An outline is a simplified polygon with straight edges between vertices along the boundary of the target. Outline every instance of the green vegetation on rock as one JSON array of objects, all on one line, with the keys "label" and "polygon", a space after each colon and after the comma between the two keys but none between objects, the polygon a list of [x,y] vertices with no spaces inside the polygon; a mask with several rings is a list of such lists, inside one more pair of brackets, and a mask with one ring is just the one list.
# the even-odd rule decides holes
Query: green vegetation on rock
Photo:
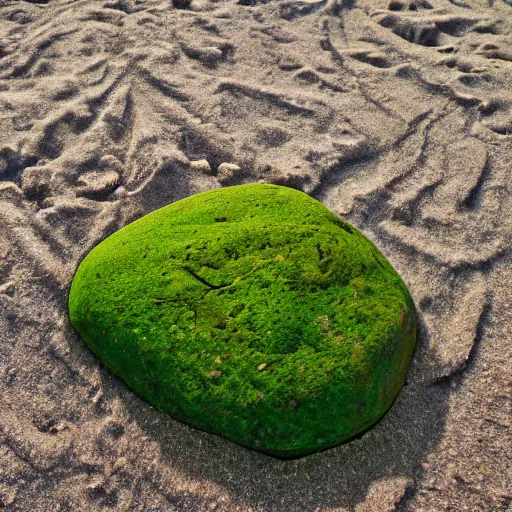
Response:
[{"label": "green vegetation on rock", "polygon": [[372,426],[385,414],[403,385],[416,342],[417,318],[412,300],[404,283],[376,247],[355,228],[339,219],[322,204],[299,191],[279,186],[256,184],[212,190],[178,201],[147,215],[116,232],[93,249],[80,264],[70,289],[69,308],[72,325],[100,360],[150,404],[199,429],[221,435],[237,443],[277,457],[300,456],[340,444]]}]

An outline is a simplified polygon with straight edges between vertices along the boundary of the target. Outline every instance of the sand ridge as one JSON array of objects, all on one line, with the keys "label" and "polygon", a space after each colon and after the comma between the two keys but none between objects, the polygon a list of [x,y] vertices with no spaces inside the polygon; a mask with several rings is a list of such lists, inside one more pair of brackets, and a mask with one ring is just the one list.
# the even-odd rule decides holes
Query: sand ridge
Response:
[{"label": "sand ridge", "polygon": [[[190,8],[176,9],[169,0],[5,0],[0,3],[0,443],[0,505],[7,510],[97,510],[258,511],[507,510],[512,504],[511,448],[512,384],[510,373],[512,323],[510,281],[512,118],[512,6],[508,0],[347,0],[193,1]],[[66,307],[69,284],[80,259],[100,240],[143,214],[195,192],[259,180],[296,187],[312,195],[370,237],[404,278],[421,313],[422,333],[408,383],[384,421],[357,441],[298,461],[277,461],[175,422],[144,403],[100,365],[69,326]]]}]

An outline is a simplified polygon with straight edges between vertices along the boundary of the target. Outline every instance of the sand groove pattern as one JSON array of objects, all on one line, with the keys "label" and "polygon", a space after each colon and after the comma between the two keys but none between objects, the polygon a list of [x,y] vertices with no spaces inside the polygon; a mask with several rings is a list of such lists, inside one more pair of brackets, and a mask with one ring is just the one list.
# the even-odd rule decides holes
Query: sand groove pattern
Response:
[{"label": "sand groove pattern", "polygon": [[[3,0],[0,4],[0,492],[1,510],[238,511],[244,512],[414,510],[505,510],[511,506],[512,384],[510,377],[512,317],[511,276],[512,205],[510,180],[512,152],[512,4],[505,0],[122,0]],[[202,190],[260,180],[291,186],[311,194],[373,239],[409,285],[422,319],[421,339],[407,385],[382,423],[357,441],[298,461],[279,462],[178,423],[146,405],[98,363],[70,327],[67,317],[67,292],[75,267],[92,246],[119,227],[165,204]]]}]

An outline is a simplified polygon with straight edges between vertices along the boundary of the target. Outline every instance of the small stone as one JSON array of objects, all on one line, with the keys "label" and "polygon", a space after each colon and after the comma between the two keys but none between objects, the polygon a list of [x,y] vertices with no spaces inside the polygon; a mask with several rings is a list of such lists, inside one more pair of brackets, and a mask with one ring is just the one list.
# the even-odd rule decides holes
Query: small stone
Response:
[{"label": "small stone", "polygon": [[225,57],[222,50],[214,46],[200,47],[192,45],[183,45],[183,50],[187,56],[191,58],[196,59],[206,66],[214,66]]},{"label": "small stone", "polygon": [[222,184],[227,184],[239,175],[241,171],[241,167],[235,164],[231,163],[221,163],[218,168],[217,177],[218,181]]},{"label": "small stone", "polygon": [[202,159],[202,160],[191,161],[190,163],[190,167],[192,170],[200,172],[206,174],[211,174],[212,170],[210,165],[208,161],[206,159]]},{"label": "small stone", "polygon": [[61,422],[57,425],[53,427],[52,426],[54,434],[55,433],[59,433],[65,430],[69,430],[69,425],[67,422],[63,421],[64,422]]},{"label": "small stone", "polygon": [[113,193],[115,197],[124,197],[128,195],[128,191],[121,185],[115,189]]},{"label": "small stone", "polygon": [[124,186],[119,186],[114,190],[113,194],[117,197],[124,197],[128,195],[128,192]]}]

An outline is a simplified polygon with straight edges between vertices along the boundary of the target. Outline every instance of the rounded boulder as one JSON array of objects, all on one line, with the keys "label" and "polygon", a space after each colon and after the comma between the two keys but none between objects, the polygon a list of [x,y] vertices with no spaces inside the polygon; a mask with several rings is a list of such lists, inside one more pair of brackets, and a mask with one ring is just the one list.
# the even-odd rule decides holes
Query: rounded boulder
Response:
[{"label": "rounded boulder", "polygon": [[371,241],[354,227],[340,219],[319,202],[296,190],[276,185],[254,184],[215,189],[180,200],[145,216],[114,233],[91,250],[78,267],[69,294],[69,312],[72,325],[92,351],[115,374],[151,405],[194,427],[219,435],[242,445],[281,458],[298,457],[344,443],[374,425],[390,407],[404,383],[416,342],[417,316],[412,298],[401,278]]}]

